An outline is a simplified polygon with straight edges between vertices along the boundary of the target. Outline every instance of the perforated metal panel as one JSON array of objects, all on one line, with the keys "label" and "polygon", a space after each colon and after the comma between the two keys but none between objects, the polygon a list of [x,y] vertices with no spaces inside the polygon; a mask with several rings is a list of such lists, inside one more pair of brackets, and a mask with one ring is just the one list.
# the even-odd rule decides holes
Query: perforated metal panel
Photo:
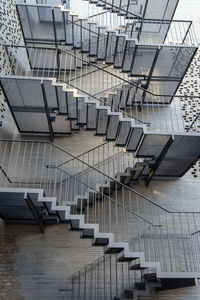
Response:
[{"label": "perforated metal panel", "polygon": [[87,120],[87,128],[90,129],[96,129],[96,123],[97,113],[95,104],[88,104]]},{"label": "perforated metal panel", "polygon": [[143,135],[143,128],[136,128],[132,129],[131,135],[127,146],[127,150],[130,151],[136,151],[136,150]]},{"label": "perforated metal panel", "polygon": [[131,122],[127,121],[123,121],[122,123],[121,121],[119,133],[117,140],[117,144],[116,142],[117,145],[125,146],[127,141],[128,137],[131,127]]},{"label": "perforated metal panel", "polygon": [[97,128],[97,134],[106,134],[107,126],[108,119],[107,110],[98,110]]},{"label": "perforated metal panel", "polygon": [[107,139],[110,140],[115,140],[117,133],[119,122],[119,116],[110,116],[108,126]]},{"label": "perforated metal panel", "polygon": [[170,137],[170,135],[156,134],[145,134],[139,149],[137,153],[137,156],[142,157],[158,157],[160,154],[163,148],[166,144]]},{"label": "perforated metal panel", "polygon": [[174,141],[159,167],[155,174],[157,176],[182,176],[191,166],[200,156],[200,137],[196,136],[187,135],[183,136],[179,136],[177,135],[174,137]]}]

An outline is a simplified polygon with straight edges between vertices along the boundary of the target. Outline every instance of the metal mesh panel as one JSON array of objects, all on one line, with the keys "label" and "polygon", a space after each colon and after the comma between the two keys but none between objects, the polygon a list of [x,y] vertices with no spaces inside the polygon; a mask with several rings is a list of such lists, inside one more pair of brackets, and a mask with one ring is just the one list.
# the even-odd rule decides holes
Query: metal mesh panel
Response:
[{"label": "metal mesh panel", "polygon": [[59,108],[59,112],[62,113],[67,113],[67,108],[66,97],[66,93],[64,92],[63,91],[62,87],[58,87],[56,88],[57,92],[58,104]]},{"label": "metal mesh panel", "polygon": [[96,129],[96,120],[97,116],[96,105],[94,104],[88,104],[87,122],[87,128],[90,129]]},{"label": "metal mesh panel", "polygon": [[107,125],[108,119],[107,110],[99,110],[98,113],[97,134],[105,134],[106,132]]},{"label": "metal mesh panel", "polygon": [[121,122],[121,124],[120,129],[117,141],[118,146],[119,145],[126,145],[126,143],[131,127],[131,122],[125,121]]},{"label": "metal mesh panel", "polygon": [[71,119],[76,119],[77,115],[77,98],[73,97],[73,93],[69,92],[67,94],[67,105],[68,105],[67,109],[68,113],[68,117]]},{"label": "metal mesh panel", "polygon": [[[172,77],[172,71],[174,68],[174,63],[175,65],[177,58],[180,64],[179,56],[180,50],[178,46],[176,47],[162,47],[160,50],[158,58],[153,72],[153,76]],[[177,72],[178,78],[181,74],[178,73],[180,72]],[[178,69],[178,64],[177,66],[177,71]]]},{"label": "metal mesh panel", "polygon": [[122,66],[123,56],[124,47],[125,41],[125,37],[118,37],[118,41],[117,45],[115,58],[114,65],[116,67],[120,67]]},{"label": "metal mesh panel", "polygon": [[45,113],[19,112],[14,112],[15,117],[19,127],[20,131],[26,132],[39,133],[43,132],[45,133],[49,132],[48,124],[46,115]]},{"label": "metal mesh panel", "polygon": [[[151,81],[147,90],[155,94],[162,95],[173,95],[177,88],[179,84],[179,81]],[[145,102],[154,103],[154,102],[157,103],[157,102],[162,104],[165,103],[170,103],[172,99],[172,97],[158,97],[160,96],[154,97],[149,94],[146,94],[145,101]]]},{"label": "metal mesh panel", "polygon": [[140,140],[143,134],[143,128],[134,128],[132,131],[132,132],[128,145],[127,150],[130,151],[135,151],[137,148]]},{"label": "metal mesh panel", "polygon": [[49,40],[51,41],[55,39],[54,32],[53,23],[52,12],[52,8],[50,7],[43,7],[31,5],[26,6],[18,5],[18,7],[20,18],[22,22],[22,26],[24,33],[25,39],[38,39]]},{"label": "metal mesh panel", "polygon": [[111,139],[112,140],[113,138],[113,141],[116,137],[117,132],[119,123],[119,116],[110,116],[109,124],[108,129],[107,135],[107,139]]},{"label": "metal mesh panel", "polygon": [[150,156],[154,157],[158,157],[160,154],[163,148],[166,144],[170,137],[170,135],[154,134],[148,134],[147,136],[146,134],[140,146],[140,148],[138,152],[138,156],[146,157]]},{"label": "metal mesh panel", "polygon": [[133,57],[135,50],[135,42],[133,41],[129,41],[128,40],[127,45],[125,52],[125,56],[123,64],[123,71],[130,71],[130,69]]},{"label": "metal mesh panel", "polygon": [[174,141],[172,145],[163,160],[156,173],[157,176],[182,176],[191,166],[198,158],[199,157],[200,141],[199,137],[197,136],[177,136],[177,135],[174,137]]},{"label": "metal mesh panel", "polygon": [[116,34],[114,33],[109,32],[108,35],[108,39],[106,51],[106,62],[109,63],[113,63],[114,59],[115,48],[116,42]]},{"label": "metal mesh panel", "polygon": [[[163,44],[167,33],[170,25],[170,21],[161,22],[157,21],[144,21],[143,25],[142,26],[142,31],[140,35],[140,40],[139,38],[140,43],[145,42],[143,43],[148,43],[153,44],[151,43],[158,44]],[[141,23],[139,23],[139,26],[141,26]]]},{"label": "metal mesh panel", "polygon": [[152,64],[157,48],[148,46],[147,47],[143,46],[138,46],[137,49],[134,63],[133,67],[131,71],[132,74],[148,75],[150,71]]},{"label": "metal mesh panel", "polygon": [[148,2],[146,11],[145,18],[158,19],[166,19],[170,20],[172,17],[175,9],[178,2],[178,0],[161,0],[163,1],[148,0],[147,2],[147,4]]},{"label": "metal mesh panel", "polygon": [[78,98],[78,123],[81,124],[86,124],[87,122],[87,105],[88,104],[84,103],[84,99],[82,98]]},{"label": "metal mesh panel", "polygon": [[64,20],[63,13],[62,13],[60,8],[54,7],[55,26],[56,30],[56,37],[58,41],[66,40],[65,39],[64,24]]},{"label": "metal mesh panel", "polygon": [[39,107],[43,107],[44,105],[42,92],[41,87],[41,81],[39,80],[14,79],[13,79],[1,79],[2,83],[7,96],[9,102],[11,106],[25,107],[26,106]]},{"label": "metal mesh panel", "polygon": [[44,83],[46,96],[47,98],[49,108],[58,108],[56,93],[56,90],[54,86],[52,86],[52,81],[48,80],[45,80]]}]

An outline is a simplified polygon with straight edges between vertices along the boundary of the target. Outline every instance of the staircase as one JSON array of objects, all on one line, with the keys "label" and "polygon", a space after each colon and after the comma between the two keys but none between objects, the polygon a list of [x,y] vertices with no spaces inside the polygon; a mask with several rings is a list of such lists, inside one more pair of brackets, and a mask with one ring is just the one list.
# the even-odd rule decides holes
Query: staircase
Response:
[{"label": "staircase", "polygon": [[[158,205],[148,198],[135,191],[132,186],[144,178],[148,186],[153,177],[181,177],[199,159],[200,139],[198,133],[189,132],[196,119],[191,119],[191,125],[186,133],[182,114],[181,97],[175,95],[179,85],[197,49],[192,23],[188,21],[176,21],[172,19],[178,1],[165,1],[160,5],[155,5],[155,0],[144,1],[116,0],[111,1],[97,0],[84,1],[86,15],[82,16],[76,13],[75,0],[70,8],[59,0],[56,4],[45,1],[39,1],[35,4],[21,2],[17,3],[18,14],[23,32],[25,46],[2,45],[1,60],[8,56],[10,64],[6,70],[2,70],[0,76],[0,84],[19,132],[23,135],[48,136],[52,142],[55,136],[70,134],[75,130],[91,130],[106,140],[103,144],[76,157],[65,150],[49,142],[40,142],[21,140],[0,140],[0,216],[7,223],[37,224],[42,233],[46,225],[67,222],[70,230],[80,231],[80,237],[92,240],[92,246],[104,246],[104,256],[73,275],[71,299],[102,300],[136,299],[140,296],[156,295],[157,290],[194,286],[200,274],[199,240],[200,212],[172,212]],[[187,99],[194,98],[191,94]]]},{"label": "staircase", "polygon": [[[125,20],[123,16],[114,20],[109,20],[98,15],[90,18],[85,17],[81,17],[73,11],[62,6],[35,5],[18,3],[17,7],[26,45],[39,45],[51,44],[58,46],[62,46],[67,50],[73,49],[80,58],[85,58],[89,57],[92,62],[97,62],[101,61],[128,74],[130,76],[136,78],[139,86],[154,93],[155,91],[161,95],[174,95],[198,47],[191,21],[176,21],[169,19],[157,19],[153,20],[149,19],[137,19],[133,21]],[[138,98],[145,98],[141,101],[152,101],[151,97],[138,93]],[[165,103],[170,103],[172,99]],[[168,61],[165,65],[164,61]]]},{"label": "staircase", "polygon": [[[153,19],[173,19],[173,16],[179,1],[163,1],[162,4],[158,1],[142,1],[116,0],[95,0],[89,1],[90,6],[96,6],[96,11],[94,7],[92,12],[99,13],[103,11],[108,11],[119,16],[123,16],[128,19],[133,19],[137,18],[146,19],[150,18]],[[71,3],[71,7],[74,11],[77,7]]]},{"label": "staircase", "polygon": [[[69,222],[69,230],[81,230],[81,238],[91,238],[93,246],[104,246],[105,256],[92,266],[99,278],[93,286],[97,293],[103,283],[100,278],[104,278],[109,286],[105,289],[105,293],[112,291],[109,299],[136,299],[140,295],[149,295],[151,288],[168,289],[194,285],[199,275],[199,228],[200,216],[198,212],[171,212],[159,206],[119,181],[110,177],[82,160],[82,156],[76,157],[55,145],[44,142],[1,140],[1,177],[0,202],[4,201],[5,197],[11,202],[17,194],[18,204],[33,194],[37,196],[38,205],[34,201],[35,207],[45,207],[49,215],[57,216],[58,222]],[[80,300],[87,296],[83,290],[87,290],[89,300],[91,283],[80,278],[91,275],[91,268],[86,267],[84,273],[80,270],[80,276],[73,276],[73,297],[77,297],[77,293],[80,293]],[[113,263],[117,269],[117,280],[125,283],[116,290],[116,276],[114,284],[113,270],[108,276],[110,280],[104,276],[104,269],[103,265],[112,270]],[[5,208],[1,205],[0,208],[6,222]],[[107,263],[110,258],[111,262]]]}]

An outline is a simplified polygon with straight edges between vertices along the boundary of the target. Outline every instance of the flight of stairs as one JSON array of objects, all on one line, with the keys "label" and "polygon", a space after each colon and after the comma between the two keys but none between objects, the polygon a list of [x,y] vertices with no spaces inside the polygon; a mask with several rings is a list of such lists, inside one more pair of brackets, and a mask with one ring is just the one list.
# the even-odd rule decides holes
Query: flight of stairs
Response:
[{"label": "flight of stairs", "polygon": [[113,232],[100,232],[98,223],[86,223],[85,216],[81,214],[74,214],[70,212],[74,209],[68,205],[58,205],[56,197],[45,197],[43,189],[15,189],[1,188],[0,193],[13,193],[17,196],[17,193],[24,194],[24,198],[31,193],[38,194],[37,201],[48,209],[49,214],[53,215],[57,214],[60,222],[69,222],[69,230],[81,231],[81,238],[88,238],[92,240],[92,246],[104,246],[104,250],[105,254],[117,254],[117,262],[128,262],[128,269],[134,271],[141,270],[145,271],[143,277],[143,281],[134,285],[135,286],[124,291],[123,295],[114,298],[115,300],[122,299],[138,299],[138,296],[145,296],[150,295],[150,290],[153,288],[159,288],[159,290],[195,285],[195,278],[200,274],[193,272],[162,272],[160,262],[152,262],[146,261],[144,252],[132,252],[130,251],[128,242],[116,242]]}]

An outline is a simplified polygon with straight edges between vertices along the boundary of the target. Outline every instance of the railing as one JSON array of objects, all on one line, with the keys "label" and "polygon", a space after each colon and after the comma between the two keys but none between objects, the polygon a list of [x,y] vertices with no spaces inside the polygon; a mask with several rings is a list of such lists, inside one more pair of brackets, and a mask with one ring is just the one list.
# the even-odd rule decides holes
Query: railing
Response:
[{"label": "railing", "polygon": [[[199,119],[196,114],[195,110],[190,113],[191,126],[187,127],[183,117],[183,112],[185,104],[189,99],[199,99],[199,96],[187,95],[170,95],[156,94],[156,85],[151,87],[151,91],[146,90],[140,86],[140,83],[129,79],[126,73],[120,73],[116,70],[114,71],[109,67],[94,64],[85,59],[75,55],[72,53],[63,49],[57,50],[53,48],[13,46],[4,46],[10,59],[10,71],[5,73],[3,69],[0,75],[12,75],[43,78],[57,78],[58,82],[66,83],[68,87],[78,89],[79,93],[100,101],[101,105],[110,106],[112,112],[121,112],[124,117],[133,118],[137,124],[151,124],[148,129],[163,132],[169,131],[178,133],[191,131],[199,125]],[[146,100],[141,108],[141,100],[144,95]]]},{"label": "railing", "polygon": [[[66,205],[71,205],[71,214],[85,214],[85,223],[98,223],[100,232],[112,232],[116,242],[129,242],[130,251],[140,252],[144,252],[147,261],[160,261],[162,271],[167,272],[199,272],[199,235],[193,233],[198,231],[200,227],[200,212],[171,212],[161,207],[145,197],[95,167],[90,165],[59,147],[50,143],[29,141],[13,141],[1,140],[0,149],[0,163],[1,169],[0,186],[10,188],[40,188],[44,189],[46,195],[50,197],[56,196],[59,204]],[[65,165],[61,164],[68,161]],[[57,167],[51,168],[52,165]]]},{"label": "railing", "polygon": [[72,300],[93,299],[104,299],[111,300],[115,297],[123,296],[126,289],[134,289],[135,284],[144,282],[141,271],[130,271],[128,268],[128,263],[117,262],[116,255],[112,255],[108,254],[101,257],[93,262],[89,264],[84,268],[72,275],[72,289],[71,298]]},{"label": "railing", "polygon": [[[123,83],[124,81],[123,77],[128,77],[126,76],[118,76],[98,66],[78,57],[70,52],[67,52],[62,49],[58,50],[53,48],[14,46],[4,46],[7,53],[12,53],[18,48],[17,54],[10,56],[10,71],[1,70],[1,76],[13,75],[21,77],[24,76],[30,79],[36,77],[41,78],[56,78],[58,82],[62,82],[66,84],[68,88],[74,88],[84,95],[87,95],[93,99],[98,99],[101,105],[109,105],[112,111],[122,113],[124,117],[131,117],[135,120],[136,124],[146,124],[133,116],[134,115],[124,111],[100,99],[100,97],[96,97],[93,95],[97,93],[102,95],[103,91],[107,91],[112,87]],[[3,50],[2,52],[2,60],[3,58]]]},{"label": "railing", "polygon": [[[122,34],[125,34],[127,38],[132,38],[138,41],[139,43],[152,44],[177,45],[186,45],[188,46],[197,45],[196,35],[191,21],[183,20],[144,19],[127,20],[123,17],[109,12],[102,12],[102,8],[97,7],[97,10],[92,10],[90,15],[90,9],[91,5],[86,1],[80,1],[80,5],[77,5],[75,0],[72,11],[61,6],[43,4],[36,4],[18,3],[17,8],[23,31],[26,43],[37,44],[45,44],[52,43],[57,45],[62,44],[69,45],[74,44],[75,47],[80,47],[84,46],[84,50],[88,49],[87,44],[83,41],[94,43],[95,38],[101,41],[99,44],[106,44],[107,34],[109,33],[106,31],[111,29]],[[80,11],[84,15],[80,16]],[[80,8],[81,3],[84,5]],[[85,8],[88,4],[88,9]]]}]

